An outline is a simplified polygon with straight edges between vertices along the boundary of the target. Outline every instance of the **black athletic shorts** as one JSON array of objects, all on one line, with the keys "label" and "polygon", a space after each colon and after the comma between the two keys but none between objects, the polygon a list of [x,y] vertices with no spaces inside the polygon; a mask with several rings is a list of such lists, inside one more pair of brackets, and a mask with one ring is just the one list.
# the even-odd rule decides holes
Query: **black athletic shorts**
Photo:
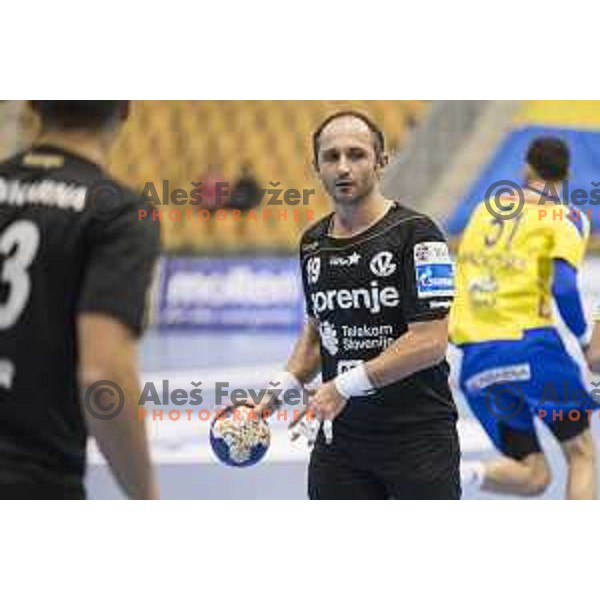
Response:
[{"label": "black athletic shorts", "polygon": [[379,444],[365,444],[335,436],[331,445],[327,445],[321,432],[310,457],[308,477],[308,494],[311,499],[333,500],[360,499],[422,499],[459,500],[461,495],[459,467],[460,459],[460,448],[455,426],[451,425],[442,432],[419,431],[393,439],[388,437]]},{"label": "black athletic shorts", "polygon": [[0,468],[0,500],[80,500],[87,499],[83,482],[70,475],[62,478],[54,473],[50,476],[30,477],[18,472],[13,468]]}]

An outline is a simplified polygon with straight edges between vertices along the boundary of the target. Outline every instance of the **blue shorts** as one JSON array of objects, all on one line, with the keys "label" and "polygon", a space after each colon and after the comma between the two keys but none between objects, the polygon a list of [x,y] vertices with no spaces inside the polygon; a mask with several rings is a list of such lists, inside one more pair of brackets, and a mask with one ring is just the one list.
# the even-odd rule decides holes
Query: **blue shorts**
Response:
[{"label": "blue shorts", "polygon": [[589,427],[589,418],[592,411],[599,408],[585,387],[579,366],[568,353],[558,333],[552,327],[528,330],[522,340],[486,342],[461,346],[463,357],[460,376],[460,386],[471,409],[498,450],[504,454],[516,459],[521,459],[532,453],[542,451],[534,427],[534,416],[545,423],[560,442],[573,438]]}]

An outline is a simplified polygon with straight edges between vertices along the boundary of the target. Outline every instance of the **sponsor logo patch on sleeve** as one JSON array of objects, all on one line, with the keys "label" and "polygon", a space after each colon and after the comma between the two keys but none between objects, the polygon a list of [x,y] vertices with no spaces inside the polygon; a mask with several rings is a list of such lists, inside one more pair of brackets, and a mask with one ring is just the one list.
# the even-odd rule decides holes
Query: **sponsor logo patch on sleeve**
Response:
[{"label": "sponsor logo patch on sleeve", "polygon": [[450,297],[454,295],[454,268],[447,245],[442,241],[418,243],[414,247],[414,259],[418,298]]}]

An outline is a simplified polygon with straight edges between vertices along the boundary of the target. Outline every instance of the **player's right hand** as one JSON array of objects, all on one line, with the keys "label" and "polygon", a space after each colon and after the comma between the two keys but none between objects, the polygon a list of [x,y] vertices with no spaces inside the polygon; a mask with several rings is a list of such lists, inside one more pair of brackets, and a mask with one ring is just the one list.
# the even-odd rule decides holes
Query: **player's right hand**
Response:
[{"label": "player's right hand", "polygon": [[267,392],[263,397],[256,402],[250,398],[247,402],[247,405],[252,409],[258,418],[268,418],[276,409],[282,403],[275,396]]},{"label": "player's right hand", "polygon": [[303,389],[301,385],[294,376],[286,372],[283,372],[271,378],[269,385],[276,386],[271,394],[268,390],[256,401],[249,399],[246,403],[254,412],[257,417],[267,418],[277,410],[283,406],[285,395],[292,389],[299,391]]}]

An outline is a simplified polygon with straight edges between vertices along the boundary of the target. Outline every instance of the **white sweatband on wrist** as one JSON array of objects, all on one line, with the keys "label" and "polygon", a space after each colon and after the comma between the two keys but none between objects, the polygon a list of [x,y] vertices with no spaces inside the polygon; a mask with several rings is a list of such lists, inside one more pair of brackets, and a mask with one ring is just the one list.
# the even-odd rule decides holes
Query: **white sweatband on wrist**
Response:
[{"label": "white sweatband on wrist", "polygon": [[334,380],[334,384],[338,392],[346,399],[356,396],[366,396],[373,393],[375,389],[368,377],[364,363],[359,365],[337,376]]},{"label": "white sweatband on wrist", "polygon": [[272,379],[269,380],[269,386],[276,390],[280,390],[279,399],[282,399],[283,395],[290,390],[301,391],[303,390],[303,386],[295,376],[290,371],[281,371],[275,375]]}]

